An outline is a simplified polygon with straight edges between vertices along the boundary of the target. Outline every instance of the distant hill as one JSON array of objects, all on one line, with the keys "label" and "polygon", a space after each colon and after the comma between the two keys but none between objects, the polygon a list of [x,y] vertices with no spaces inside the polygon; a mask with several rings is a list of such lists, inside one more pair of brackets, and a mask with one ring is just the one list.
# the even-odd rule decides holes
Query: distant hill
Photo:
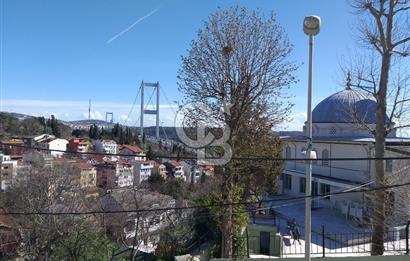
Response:
[{"label": "distant hill", "polygon": [[105,129],[109,128],[110,130],[115,124],[116,123],[112,123],[101,120],[92,119],[90,120],[86,120],[66,121],[62,121],[62,123],[72,128],[73,129],[89,129],[91,125],[95,125],[100,128],[105,128]]},{"label": "distant hill", "polygon": [[[49,119],[42,117],[38,117],[21,114],[18,113],[0,112],[0,138],[7,138],[17,136],[33,136],[45,133],[52,134],[52,127]],[[59,135],[64,138],[67,137],[71,137],[72,129],[68,126],[57,120],[57,125],[56,129],[59,131]]]},{"label": "distant hill", "polygon": [[24,114],[12,112],[4,112],[6,113],[13,117],[18,118],[16,119],[22,120],[28,118],[33,118],[34,116]]}]

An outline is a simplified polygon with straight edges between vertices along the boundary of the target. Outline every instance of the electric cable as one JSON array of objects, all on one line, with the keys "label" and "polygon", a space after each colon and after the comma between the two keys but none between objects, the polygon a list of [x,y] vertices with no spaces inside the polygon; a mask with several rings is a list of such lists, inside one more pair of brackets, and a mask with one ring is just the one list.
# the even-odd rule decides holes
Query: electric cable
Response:
[{"label": "electric cable", "polygon": [[[349,161],[378,160],[410,160],[410,156],[400,157],[354,157],[332,158],[318,158],[314,159],[298,158],[287,158],[264,156],[241,156],[239,157],[231,157],[231,160],[235,160],[242,161],[240,160],[259,161],[276,161],[280,162],[287,161],[320,161],[324,160],[337,161]],[[43,148],[32,146],[13,144],[8,144],[0,141],[0,145],[11,147],[17,147],[26,149],[43,151],[52,152],[60,152],[69,154],[88,155],[114,156],[127,157],[132,157],[139,156],[134,154],[130,155],[126,155],[115,153],[84,152],[70,151]],[[151,156],[155,158],[170,159],[178,159],[197,160],[197,157],[191,156],[180,156],[164,155],[154,154]],[[200,160],[215,159],[220,159],[220,157],[209,157]]]},{"label": "electric cable", "polygon": [[77,212],[44,212],[40,211],[26,212],[8,212],[0,213],[0,215],[18,215],[22,216],[41,215],[48,215],[52,216],[65,215],[81,215],[104,214],[134,213],[155,212],[162,212],[174,210],[184,210],[202,208],[223,207],[239,205],[246,205],[258,203],[262,202],[268,202],[285,201],[297,199],[312,198],[323,196],[328,196],[345,194],[358,193],[377,191],[382,190],[386,190],[394,188],[406,186],[410,185],[410,181],[406,183],[376,187],[365,189],[358,190],[326,193],[326,195],[323,194],[307,196],[299,196],[291,198],[283,199],[269,199],[258,201],[241,201],[229,203],[210,204],[179,207],[152,208],[138,209],[111,210],[100,210]]}]

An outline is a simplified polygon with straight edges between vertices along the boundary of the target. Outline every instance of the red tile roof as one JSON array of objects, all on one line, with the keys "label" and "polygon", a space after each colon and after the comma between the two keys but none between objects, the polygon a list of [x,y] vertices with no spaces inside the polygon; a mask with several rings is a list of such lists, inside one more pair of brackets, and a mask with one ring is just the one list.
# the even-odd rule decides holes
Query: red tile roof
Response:
[{"label": "red tile roof", "polygon": [[175,167],[183,166],[181,164],[175,160],[172,160],[168,161],[168,163]]},{"label": "red tile roof", "polygon": [[5,140],[1,141],[4,145],[8,145],[8,144],[12,145],[17,144],[21,144],[19,145],[23,144],[23,141],[20,139],[11,139],[9,140]]},{"label": "red tile roof", "polygon": [[127,145],[121,145],[122,149],[121,147],[121,150],[125,148],[135,153],[142,153],[145,151],[137,146]]},{"label": "red tile roof", "polygon": [[156,161],[152,160],[149,160],[147,161],[153,165],[153,167],[158,168],[161,164]]}]

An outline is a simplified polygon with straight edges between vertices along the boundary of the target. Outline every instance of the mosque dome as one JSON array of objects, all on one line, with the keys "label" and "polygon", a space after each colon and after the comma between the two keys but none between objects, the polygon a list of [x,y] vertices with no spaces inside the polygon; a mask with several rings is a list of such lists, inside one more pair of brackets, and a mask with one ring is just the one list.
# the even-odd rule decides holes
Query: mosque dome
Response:
[{"label": "mosque dome", "polygon": [[367,124],[376,124],[376,101],[373,96],[362,91],[352,89],[349,84],[345,89],[334,94],[326,98],[317,105],[312,112],[312,123],[355,123],[358,119]]}]

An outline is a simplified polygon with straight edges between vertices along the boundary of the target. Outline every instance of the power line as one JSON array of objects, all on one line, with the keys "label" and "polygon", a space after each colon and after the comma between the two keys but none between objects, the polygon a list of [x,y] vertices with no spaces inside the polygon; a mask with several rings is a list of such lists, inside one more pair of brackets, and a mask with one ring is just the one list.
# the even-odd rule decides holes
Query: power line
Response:
[{"label": "power line", "polygon": [[[292,200],[292,202],[290,203],[279,205],[271,206],[269,207],[259,208],[255,210],[262,210],[273,209],[281,207],[288,206],[297,205],[303,203],[302,199],[298,199],[296,200]],[[343,190],[339,190],[335,192],[347,192],[355,190],[369,185],[375,182],[375,180],[373,180],[371,181],[360,185],[355,187]],[[329,194],[326,194],[322,196],[318,196],[312,199],[312,201],[317,200],[324,198],[326,198],[330,196]]]},{"label": "power line", "polygon": [[163,94],[165,98],[170,106],[171,110],[174,112],[174,116],[176,116],[177,113],[174,109],[171,102],[170,101],[167,96],[165,91],[162,90],[162,87],[160,90]]},{"label": "power line", "polygon": [[[52,149],[35,147],[31,146],[14,144],[8,144],[0,141],[0,145],[12,147],[17,147],[32,150],[36,150],[52,152],[58,152],[70,154],[87,155],[115,156],[124,157],[133,157],[138,156],[134,154],[130,155],[126,155],[115,153],[109,153],[87,152],[69,151]],[[375,160],[410,160],[410,155],[405,157],[354,157],[332,158],[324,158],[308,159],[313,162],[325,160],[332,161],[352,161]],[[264,161],[280,161],[278,162],[287,161],[309,161],[305,158],[287,158],[264,156],[242,156],[240,157],[231,157],[231,160]],[[178,159],[197,160],[198,158],[194,156],[183,156],[163,155],[153,154],[151,158],[170,159]],[[214,156],[212,157],[208,157],[202,160],[220,159],[220,157]]]},{"label": "power line", "polygon": [[34,212],[14,212],[0,213],[0,215],[18,215],[22,216],[41,215],[48,215],[52,216],[65,215],[82,215],[105,214],[137,213],[152,212],[160,211],[162,212],[176,210],[184,210],[201,208],[222,207],[240,205],[246,205],[282,201],[286,202],[286,201],[298,199],[313,198],[325,196],[330,196],[344,194],[359,193],[377,191],[382,190],[386,190],[394,188],[406,186],[410,185],[410,181],[406,183],[398,184],[395,185],[383,186],[365,189],[350,191],[331,192],[331,193],[307,196],[300,196],[284,199],[270,199],[258,201],[241,201],[229,203],[210,204],[193,206],[179,207],[154,208],[146,209],[111,210],[98,210],[94,211],[74,212],[40,212],[42,211]]},{"label": "power line", "polygon": [[133,110],[139,96],[139,94],[141,90],[141,85],[140,88],[138,90],[137,94],[134,99],[132,106],[125,120],[124,121],[123,125],[125,125],[127,122]]}]

